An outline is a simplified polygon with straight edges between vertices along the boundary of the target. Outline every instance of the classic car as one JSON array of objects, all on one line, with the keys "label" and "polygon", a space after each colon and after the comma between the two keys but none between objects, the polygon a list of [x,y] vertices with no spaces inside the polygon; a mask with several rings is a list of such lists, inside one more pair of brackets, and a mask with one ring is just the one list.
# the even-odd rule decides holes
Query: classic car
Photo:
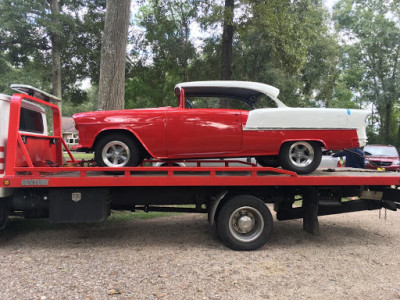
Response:
[{"label": "classic car", "polygon": [[79,144],[77,148],[81,151],[94,151],[96,163],[100,166],[119,167],[140,165],[144,158],[154,158],[168,160],[183,159],[246,157],[255,157],[258,163],[263,166],[278,167],[304,174],[314,171],[320,163],[323,149],[332,150],[362,146],[366,144],[367,111],[351,109],[301,108],[288,107],[278,99],[279,89],[262,83],[239,81],[200,81],[176,84],[174,91],[178,99],[178,106],[154,108],[88,112],[78,113],[73,116],[79,135]]}]

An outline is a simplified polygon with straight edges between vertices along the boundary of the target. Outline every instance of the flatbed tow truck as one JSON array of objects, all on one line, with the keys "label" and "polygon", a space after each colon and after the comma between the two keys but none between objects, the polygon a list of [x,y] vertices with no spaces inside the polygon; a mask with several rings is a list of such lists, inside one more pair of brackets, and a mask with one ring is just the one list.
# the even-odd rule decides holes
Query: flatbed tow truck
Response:
[{"label": "flatbed tow truck", "polygon": [[[0,105],[1,123],[0,132],[6,132],[0,142],[0,228],[5,228],[9,215],[22,215],[26,218],[48,218],[51,223],[65,223],[100,222],[106,220],[112,210],[143,210],[147,212],[156,211],[207,213],[210,224],[215,226],[222,241],[229,247],[236,250],[254,250],[264,245],[272,235],[273,221],[268,204],[272,204],[278,221],[303,218],[303,229],[312,234],[319,234],[318,216],[367,210],[389,209],[395,211],[400,207],[400,173],[347,169],[319,170],[307,175],[301,175],[278,168],[262,167],[247,162],[231,160],[192,160],[189,167],[176,166],[177,162],[168,162],[169,166],[156,167],[153,159],[137,167],[110,168],[86,166],[76,161],[62,138],[60,110],[52,103],[56,98],[41,91],[28,86],[13,86],[18,92],[11,97],[2,95],[4,104]],[[37,107],[43,107],[52,112],[52,129],[48,135],[46,117],[41,125],[38,113],[30,114],[26,111],[32,109],[41,112]],[[67,164],[63,158],[63,150],[68,153],[70,160]],[[32,124],[34,130],[30,130],[28,124]]]}]

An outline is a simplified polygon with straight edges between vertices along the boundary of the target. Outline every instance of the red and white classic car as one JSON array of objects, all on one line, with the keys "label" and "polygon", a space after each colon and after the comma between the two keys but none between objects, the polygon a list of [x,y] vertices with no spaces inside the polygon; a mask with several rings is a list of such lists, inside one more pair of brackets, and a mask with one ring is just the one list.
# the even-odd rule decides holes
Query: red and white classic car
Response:
[{"label": "red and white classic car", "polygon": [[258,163],[264,166],[279,167],[304,174],[314,171],[321,161],[321,148],[332,150],[359,147],[366,145],[367,111],[350,109],[305,108],[289,108],[278,99],[279,90],[272,86],[260,83],[239,81],[201,81],[180,83],[175,86],[175,93],[178,99],[178,106],[143,109],[135,109],[78,113],[73,116],[79,135],[78,150],[83,151],[94,151],[96,163],[100,166],[118,167],[139,165],[146,157],[168,160],[183,159],[242,157],[255,157]]}]

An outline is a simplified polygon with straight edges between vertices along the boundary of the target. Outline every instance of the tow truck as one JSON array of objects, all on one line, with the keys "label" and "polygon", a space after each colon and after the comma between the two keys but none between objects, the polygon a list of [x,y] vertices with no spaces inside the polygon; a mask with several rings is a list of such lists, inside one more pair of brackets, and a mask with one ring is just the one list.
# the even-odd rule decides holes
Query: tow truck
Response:
[{"label": "tow truck", "polygon": [[[194,160],[187,164],[170,160],[165,167],[155,161],[146,161],[137,167],[110,168],[106,167],[85,166],[74,158],[62,137],[60,111],[56,104],[57,98],[33,87],[22,85],[11,85],[17,92],[12,96],[0,95],[0,228],[5,229],[9,216],[18,215],[27,218],[46,218],[52,223],[104,222],[113,210],[128,210],[134,212],[138,210],[195,213],[206,213],[210,224],[216,227],[218,234],[225,245],[235,250],[256,250],[267,242],[273,232],[273,218],[270,210],[275,211],[277,220],[303,219],[303,229],[312,234],[319,234],[318,216],[360,211],[386,209],[396,211],[400,206],[400,174],[396,172],[382,172],[341,168],[337,169],[319,170],[307,175],[299,175],[294,172],[272,167],[263,167],[241,160]],[[63,157],[63,151],[70,157],[67,162]]]}]

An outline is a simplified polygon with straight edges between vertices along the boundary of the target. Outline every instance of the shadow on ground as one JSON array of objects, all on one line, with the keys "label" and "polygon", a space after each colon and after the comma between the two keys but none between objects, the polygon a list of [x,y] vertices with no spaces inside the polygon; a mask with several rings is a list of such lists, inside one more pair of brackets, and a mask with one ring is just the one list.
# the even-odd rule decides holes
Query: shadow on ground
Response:
[{"label": "shadow on ground", "polygon": [[[49,224],[47,220],[33,220],[11,219],[7,227],[0,236],[0,247],[14,246],[20,244],[28,245],[32,248],[50,248],[54,247],[71,248],[113,247],[117,246],[126,247],[139,247],[143,248],[165,246],[215,248],[227,249],[218,238],[215,228],[210,227],[207,221],[206,215],[190,214],[185,214],[151,219],[138,219],[100,223],[86,224]],[[359,244],[364,241],[371,243],[380,243],[391,238],[388,234],[365,228],[363,224],[348,222],[344,219],[338,222],[325,217],[321,224],[321,232],[319,236],[310,235],[302,230],[302,220],[285,221],[281,222],[275,221],[273,236],[263,249],[296,247],[306,245],[314,245],[320,247],[340,247],[345,244]],[[368,218],[364,221],[368,224]]]}]

